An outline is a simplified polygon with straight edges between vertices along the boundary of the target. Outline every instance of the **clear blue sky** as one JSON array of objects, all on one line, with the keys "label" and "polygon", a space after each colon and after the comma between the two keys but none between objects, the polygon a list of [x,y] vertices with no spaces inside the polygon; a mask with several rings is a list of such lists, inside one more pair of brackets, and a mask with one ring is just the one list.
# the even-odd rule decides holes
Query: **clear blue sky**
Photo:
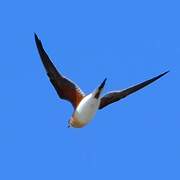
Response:
[{"label": "clear blue sky", "polygon": [[[180,87],[179,83],[180,71],[180,25],[179,21],[180,13],[179,9],[180,5],[179,1],[160,1],[156,0],[146,1],[117,1],[113,0],[109,1],[98,0],[84,1],[76,0],[22,1],[18,0],[14,1],[7,0],[0,3],[0,44],[1,48],[0,73],[1,86],[0,103],[0,180],[60,180],[83,180],[102,179],[107,180],[111,179],[118,180],[180,180],[180,124],[179,97]],[[87,93],[91,92],[106,76],[108,80],[105,91],[125,88],[136,83],[146,80],[167,70],[172,71],[157,82],[129,97],[98,112],[91,124],[82,129],[67,129],[67,122],[73,110],[69,103],[58,98],[45,73],[35,46],[33,34],[35,31],[40,37],[46,50],[59,70],[77,83]]]}]

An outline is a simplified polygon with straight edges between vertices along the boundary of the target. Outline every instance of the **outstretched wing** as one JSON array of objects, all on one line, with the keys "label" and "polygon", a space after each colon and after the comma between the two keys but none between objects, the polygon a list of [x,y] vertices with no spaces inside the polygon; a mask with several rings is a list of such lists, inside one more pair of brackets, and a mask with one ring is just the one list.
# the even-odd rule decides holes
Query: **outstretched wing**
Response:
[{"label": "outstretched wing", "polygon": [[74,108],[76,108],[85,95],[76,84],[59,73],[56,68],[53,64],[45,51],[41,42],[37,35],[35,33],[35,40],[38,51],[43,64],[46,70],[48,76],[51,82],[60,98],[67,100],[72,104]]},{"label": "outstretched wing", "polygon": [[167,72],[165,72],[155,77],[144,82],[140,83],[136,85],[121,91],[118,91],[110,92],[101,98],[101,100],[100,104],[99,109],[101,109],[110,104],[120,100],[120,99],[124,98],[129,95],[141,89],[155,81],[163,76],[169,72],[168,70]]}]

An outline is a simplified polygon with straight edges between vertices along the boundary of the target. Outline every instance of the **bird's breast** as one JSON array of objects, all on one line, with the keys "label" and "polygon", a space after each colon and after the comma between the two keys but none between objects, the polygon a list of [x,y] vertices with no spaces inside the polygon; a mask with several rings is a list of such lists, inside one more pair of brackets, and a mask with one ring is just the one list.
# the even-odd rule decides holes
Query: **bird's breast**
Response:
[{"label": "bird's breast", "polygon": [[96,112],[99,106],[100,102],[100,100],[99,99],[95,99],[91,94],[87,96],[80,102],[80,103],[77,107],[73,115],[72,120],[72,126],[77,127],[75,126],[81,127],[87,124],[92,119]]}]

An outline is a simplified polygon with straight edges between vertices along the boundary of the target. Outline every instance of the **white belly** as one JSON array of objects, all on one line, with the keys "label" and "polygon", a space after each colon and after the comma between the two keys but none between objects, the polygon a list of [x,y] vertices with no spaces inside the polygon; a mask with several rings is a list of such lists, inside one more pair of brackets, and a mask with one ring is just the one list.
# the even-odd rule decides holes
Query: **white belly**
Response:
[{"label": "white belly", "polygon": [[100,103],[100,99],[97,99],[92,96],[92,94],[91,94],[87,96],[80,102],[80,103],[77,108],[74,115],[75,115],[76,118],[80,121],[81,121],[81,123],[85,125],[86,124],[92,119],[96,112],[98,108]]}]

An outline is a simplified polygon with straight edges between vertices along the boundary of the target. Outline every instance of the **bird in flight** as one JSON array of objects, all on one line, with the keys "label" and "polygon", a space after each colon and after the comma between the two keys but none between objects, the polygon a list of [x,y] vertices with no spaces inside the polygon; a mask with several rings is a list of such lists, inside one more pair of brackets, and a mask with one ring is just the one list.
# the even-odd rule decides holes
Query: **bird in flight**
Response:
[{"label": "bird in flight", "polygon": [[104,80],[100,85],[98,88],[97,88],[91,93],[87,95],[73,82],[69,79],[62,75],[56,68],[45,51],[44,49],[41,41],[35,33],[35,40],[38,51],[42,62],[44,66],[50,81],[54,87],[59,97],[68,101],[73,105],[74,111],[68,122],[68,127],[81,128],[88,124],[91,120],[97,111],[97,110],[102,109],[108,105],[115,102],[120,100],[133,93],[143,88],[148,85],[157,80],[169,72],[170,71],[167,71],[161,74],[143,82],[135,85],[123,90],[114,91],[110,92],[105,95],[101,97],[101,94],[104,88],[106,81],[106,77]]}]

